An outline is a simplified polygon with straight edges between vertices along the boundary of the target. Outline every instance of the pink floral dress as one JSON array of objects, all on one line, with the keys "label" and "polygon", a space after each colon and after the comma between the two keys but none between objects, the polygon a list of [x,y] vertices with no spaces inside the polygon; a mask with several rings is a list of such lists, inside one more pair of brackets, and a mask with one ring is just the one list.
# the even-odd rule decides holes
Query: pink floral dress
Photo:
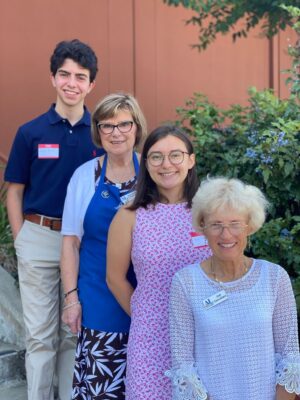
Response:
[{"label": "pink floral dress", "polygon": [[132,315],[128,346],[126,386],[126,400],[171,400],[171,382],[163,373],[171,367],[171,362],[169,338],[169,295],[172,277],[180,269],[190,264],[204,260],[210,256],[210,249],[206,246],[197,247],[193,244],[191,234],[193,230],[191,220],[191,211],[186,207],[186,203],[174,204],[165,204],[159,203],[154,207],[150,205],[147,209],[139,208],[136,212],[136,222],[133,234],[132,259],[138,283],[137,287],[132,297],[131,306]]}]

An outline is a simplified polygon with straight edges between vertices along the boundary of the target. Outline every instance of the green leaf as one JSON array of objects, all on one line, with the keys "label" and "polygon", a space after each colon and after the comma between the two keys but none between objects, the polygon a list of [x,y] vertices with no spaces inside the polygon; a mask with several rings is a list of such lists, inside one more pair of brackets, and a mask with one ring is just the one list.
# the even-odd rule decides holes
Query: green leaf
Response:
[{"label": "green leaf", "polygon": [[287,162],[284,166],[284,170],[285,174],[286,177],[290,175],[294,168],[294,165],[293,164],[288,162],[288,164]]},{"label": "green leaf", "polygon": [[267,183],[268,183],[269,178],[271,174],[271,171],[269,169],[265,169],[262,171],[264,182]]}]

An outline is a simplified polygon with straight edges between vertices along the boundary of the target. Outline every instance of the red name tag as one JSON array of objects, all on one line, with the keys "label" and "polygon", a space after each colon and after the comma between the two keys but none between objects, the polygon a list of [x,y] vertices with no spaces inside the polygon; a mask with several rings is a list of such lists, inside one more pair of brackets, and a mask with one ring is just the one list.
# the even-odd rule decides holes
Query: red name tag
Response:
[{"label": "red name tag", "polygon": [[55,159],[59,158],[59,144],[39,144],[38,147],[38,158],[41,159]]},{"label": "red name tag", "polygon": [[190,232],[190,234],[192,241],[194,247],[196,248],[208,246],[208,243],[206,238],[203,234],[196,232]]}]

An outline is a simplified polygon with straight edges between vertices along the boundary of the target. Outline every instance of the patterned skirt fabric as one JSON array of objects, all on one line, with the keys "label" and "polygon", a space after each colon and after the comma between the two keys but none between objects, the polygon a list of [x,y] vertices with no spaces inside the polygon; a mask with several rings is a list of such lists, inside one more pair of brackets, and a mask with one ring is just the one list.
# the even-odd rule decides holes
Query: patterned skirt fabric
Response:
[{"label": "patterned skirt fabric", "polygon": [[79,335],[76,352],[74,374],[73,379],[72,400],[125,400],[125,391],[124,382],[126,370],[126,360],[128,333],[110,333],[88,329],[83,327]]}]

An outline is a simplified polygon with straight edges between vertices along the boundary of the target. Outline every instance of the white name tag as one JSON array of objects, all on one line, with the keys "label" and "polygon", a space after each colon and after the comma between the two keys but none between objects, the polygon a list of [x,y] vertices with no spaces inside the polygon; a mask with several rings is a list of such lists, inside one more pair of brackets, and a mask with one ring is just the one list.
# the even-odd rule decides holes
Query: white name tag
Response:
[{"label": "white name tag", "polygon": [[227,294],[225,290],[222,290],[217,293],[211,296],[204,300],[203,301],[203,306],[207,309],[211,308],[224,301],[228,299],[228,298]]},{"label": "white name tag", "polygon": [[195,248],[208,246],[208,243],[205,236],[203,234],[196,232],[190,232],[190,234],[192,241],[193,245]]},{"label": "white name tag", "polygon": [[38,158],[41,159],[55,159],[59,158],[59,144],[39,144],[38,147]]},{"label": "white name tag", "polygon": [[121,199],[122,204],[124,204],[124,205],[128,203],[134,199],[136,192],[137,191],[133,191],[125,195],[121,196],[120,201]]}]

